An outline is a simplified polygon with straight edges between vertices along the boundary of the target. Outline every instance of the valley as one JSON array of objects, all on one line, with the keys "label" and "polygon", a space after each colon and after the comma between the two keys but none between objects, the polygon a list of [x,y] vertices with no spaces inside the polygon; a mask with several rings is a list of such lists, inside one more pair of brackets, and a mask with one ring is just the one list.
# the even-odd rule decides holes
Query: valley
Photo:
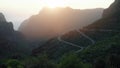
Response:
[{"label": "valley", "polygon": [[104,9],[99,8],[95,9],[87,9],[85,10],[73,9],[69,7],[63,8],[55,8],[54,11],[49,8],[43,8],[38,14],[34,15],[22,22],[21,26],[20,26],[18,31],[14,30],[12,22],[8,22],[5,17],[4,14],[0,13],[0,68],[120,68],[120,0],[115,0],[108,8]]}]

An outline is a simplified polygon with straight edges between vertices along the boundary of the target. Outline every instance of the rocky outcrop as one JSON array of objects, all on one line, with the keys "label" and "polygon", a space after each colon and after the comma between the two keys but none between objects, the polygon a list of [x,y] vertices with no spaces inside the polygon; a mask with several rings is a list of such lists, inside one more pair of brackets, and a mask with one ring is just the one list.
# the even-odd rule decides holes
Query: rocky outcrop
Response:
[{"label": "rocky outcrop", "polygon": [[6,20],[3,14],[1,12],[0,14],[0,22],[5,22]]},{"label": "rocky outcrop", "polygon": [[90,25],[92,21],[93,22],[98,19],[101,18],[102,13],[103,9],[93,9],[83,10],[73,9],[68,7],[66,8],[57,8],[53,10],[49,9],[50,8],[45,8],[41,10],[39,14],[31,16],[30,18],[24,21],[21,25],[19,29],[19,31],[21,31],[26,37],[34,39],[32,38],[41,38],[41,39],[54,37],[62,34],[63,33],[76,28],[83,28],[81,27],[88,25],[89,23]]},{"label": "rocky outcrop", "polygon": [[110,7],[105,10],[104,9],[103,16],[100,20],[99,20],[90,25],[84,28],[91,29],[104,29],[115,30],[119,30],[120,29],[119,25],[120,27],[120,0],[115,0],[115,2],[114,3],[110,5]]},{"label": "rocky outcrop", "polygon": [[29,54],[28,50],[29,51],[30,51],[27,44],[24,39],[21,33],[17,31],[16,32],[13,28],[13,24],[11,22],[7,22],[6,19],[5,19],[3,14],[1,12],[0,15],[0,59],[7,58],[11,58],[12,56],[16,56],[17,55],[21,56]]},{"label": "rocky outcrop", "polygon": [[104,10],[103,17],[107,17],[120,16],[120,0],[115,0],[115,1],[108,9]]}]

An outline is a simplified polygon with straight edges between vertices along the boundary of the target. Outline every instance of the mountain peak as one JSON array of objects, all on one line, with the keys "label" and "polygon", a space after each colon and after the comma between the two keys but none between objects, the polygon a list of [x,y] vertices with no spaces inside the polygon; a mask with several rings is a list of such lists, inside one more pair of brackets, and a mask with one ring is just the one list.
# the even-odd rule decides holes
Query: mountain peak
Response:
[{"label": "mountain peak", "polygon": [[5,16],[1,13],[0,14],[0,22],[6,22]]},{"label": "mountain peak", "polygon": [[67,7],[63,8],[60,7],[52,9],[44,8],[39,12],[39,14],[31,16],[28,20],[27,18],[27,21],[23,22],[20,27],[19,29],[26,37],[31,39],[32,38],[49,38],[57,36],[63,34],[61,33],[69,32],[67,31],[72,30],[76,28],[82,28],[82,27],[92,23],[94,21],[99,19],[100,17],[101,19],[101,15],[103,11],[103,9],[100,10],[100,9],[83,10],[74,9]]}]

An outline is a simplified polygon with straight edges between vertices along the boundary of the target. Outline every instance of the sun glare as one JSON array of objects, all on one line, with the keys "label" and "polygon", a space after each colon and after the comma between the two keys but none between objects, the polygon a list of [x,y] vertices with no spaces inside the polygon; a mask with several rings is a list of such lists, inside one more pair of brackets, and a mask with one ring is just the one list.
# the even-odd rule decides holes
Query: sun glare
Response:
[{"label": "sun glare", "polygon": [[66,4],[65,0],[43,0],[43,4],[45,5],[42,6],[46,7],[51,8],[61,7],[65,7],[66,5]]}]

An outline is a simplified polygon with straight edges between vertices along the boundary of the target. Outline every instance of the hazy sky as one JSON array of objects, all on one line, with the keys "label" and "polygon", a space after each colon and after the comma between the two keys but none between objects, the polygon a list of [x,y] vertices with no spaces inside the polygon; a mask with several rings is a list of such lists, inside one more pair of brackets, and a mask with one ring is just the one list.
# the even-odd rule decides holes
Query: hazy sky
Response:
[{"label": "hazy sky", "polygon": [[12,21],[14,23],[15,27],[15,29],[17,29],[21,22],[30,16],[34,14],[37,14],[42,8],[46,6],[49,7],[53,8],[57,6],[58,7],[64,7],[69,6],[76,9],[83,9],[98,8],[106,8],[115,0],[0,0],[0,12],[4,13],[4,14],[8,21]]}]

